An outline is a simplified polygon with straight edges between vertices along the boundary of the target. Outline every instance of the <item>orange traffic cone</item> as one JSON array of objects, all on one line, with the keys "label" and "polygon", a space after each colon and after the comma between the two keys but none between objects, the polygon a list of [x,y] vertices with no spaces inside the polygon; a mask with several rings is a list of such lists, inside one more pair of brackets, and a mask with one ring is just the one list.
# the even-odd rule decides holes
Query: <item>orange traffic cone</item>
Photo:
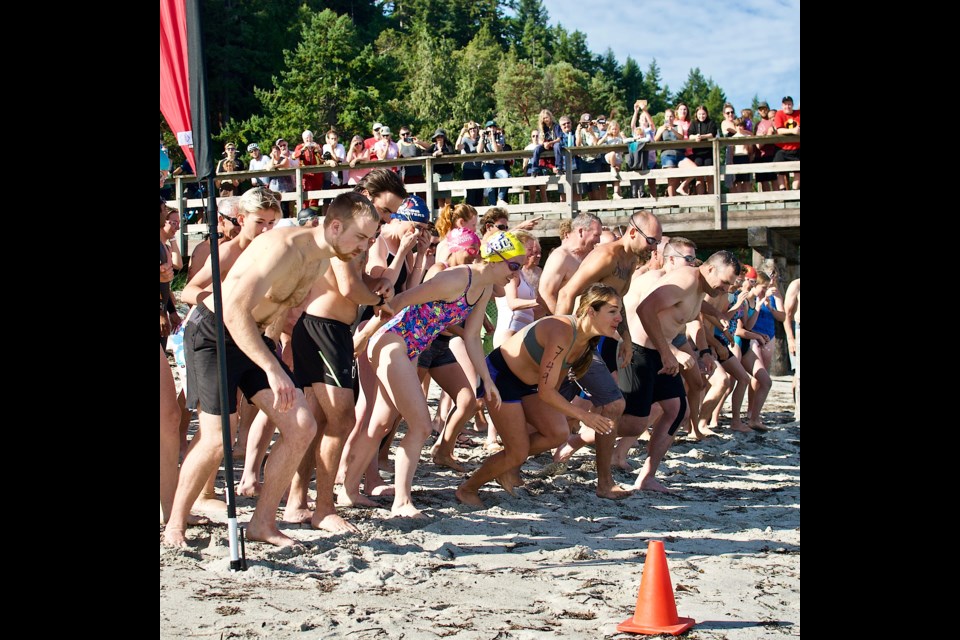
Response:
[{"label": "orange traffic cone", "polygon": [[618,631],[652,635],[668,633],[676,636],[694,627],[695,619],[678,617],[675,600],[662,541],[651,540],[649,544],[634,616],[617,626]]}]

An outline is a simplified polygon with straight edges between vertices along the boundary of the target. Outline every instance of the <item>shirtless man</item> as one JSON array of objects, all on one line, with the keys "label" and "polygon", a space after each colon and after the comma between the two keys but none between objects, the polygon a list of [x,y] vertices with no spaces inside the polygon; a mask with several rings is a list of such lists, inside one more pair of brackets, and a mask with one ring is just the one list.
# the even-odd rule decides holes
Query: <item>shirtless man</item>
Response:
[{"label": "shirtless man", "polygon": [[[624,235],[618,240],[597,246],[582,262],[559,292],[555,310],[557,315],[568,314],[573,311],[575,298],[595,282],[610,285],[622,298],[629,288],[633,273],[639,264],[648,260],[661,238],[662,228],[656,216],[649,212],[641,211],[632,215]],[[631,343],[629,329],[624,325],[619,349],[615,340],[604,339],[599,346],[588,371],[579,381],[580,386],[588,392],[595,411],[608,418],[616,425],[624,409],[624,400],[613,374],[617,371],[618,363],[626,361]],[[596,442],[598,478],[597,493],[599,497],[618,499],[628,496],[631,492],[621,488],[614,483],[610,466],[616,434],[615,430],[607,435],[596,434],[591,428],[583,427],[578,434],[572,435],[566,444],[558,448],[555,460],[561,462],[567,460],[580,446]]]},{"label": "shirtless man", "polygon": [[[698,317],[705,292],[711,295],[734,284],[741,267],[734,255],[726,250],[714,254],[699,267],[678,268],[657,279],[649,293],[642,291],[640,286],[632,286],[625,300],[626,309],[636,308],[636,313],[627,313],[627,319],[633,342],[633,358],[620,377],[620,387],[624,394],[626,407],[620,423],[623,435],[638,435],[646,430],[652,404],[659,401],[663,414],[656,423],[648,445],[648,456],[634,486],[642,490],[668,492],[669,490],[655,479],[656,470],[673,441],[673,435],[687,414],[685,392],[679,372],[680,368],[697,367],[697,363],[689,354],[673,346],[669,341],[684,330],[687,323]],[[633,284],[643,284],[639,278]]]},{"label": "shirtless man", "polygon": [[[789,351],[791,355],[795,356],[794,365],[795,420],[800,421],[800,280],[799,278],[790,283],[785,294],[784,307],[786,316],[783,323],[787,338]],[[797,325],[794,330],[794,321]]]},{"label": "shirtless man", "polygon": [[[334,256],[349,261],[371,245],[380,220],[369,200],[356,193],[338,195],[329,208],[322,227],[282,229],[258,239],[239,257],[224,282],[223,293],[229,412],[235,413],[237,386],[277,425],[281,435],[268,463],[257,507],[247,527],[247,538],[281,546],[292,546],[296,542],[280,531],[274,516],[299,462],[317,430],[303,395],[263,334],[266,328],[283,319],[287,309],[300,305]],[[181,468],[180,480],[169,524],[163,536],[167,544],[185,546],[186,519],[191,505],[223,453],[219,432],[221,407],[216,373],[216,324],[208,297],[200,301],[196,345],[190,345],[195,351],[202,410],[200,416],[201,444],[189,450]]]},{"label": "shirtless man", "polygon": [[558,295],[561,289],[572,276],[588,253],[598,244],[602,229],[602,223],[596,215],[582,212],[572,223],[570,232],[550,254],[544,266],[538,289],[539,294],[547,305],[550,314],[555,313]]},{"label": "shirtless man", "polygon": [[[219,236],[219,242],[221,246],[226,242],[236,237],[240,232],[239,216],[238,215],[239,197],[228,197],[217,199],[218,215],[218,223],[217,228]],[[210,254],[210,248],[209,237],[195,247],[188,266],[188,281],[192,279],[200,270],[206,262]]]},{"label": "shirtless man", "polygon": [[[307,451],[294,479],[283,518],[286,522],[311,522],[311,527],[338,533],[360,531],[337,514],[334,505],[334,485],[345,442],[355,422],[353,387],[351,373],[354,357],[353,337],[350,327],[356,320],[359,305],[370,306],[392,315],[392,310],[384,302],[390,300],[394,293],[392,284],[385,278],[374,279],[363,272],[367,252],[364,246],[364,251],[349,260],[332,258],[328,269],[313,285],[293,328],[292,341],[294,368],[299,383],[311,386],[307,394],[315,395],[316,403],[310,402],[318,428],[314,443]],[[386,169],[378,169],[364,177],[354,191],[369,198],[381,220],[397,210],[405,196],[405,189],[398,175]],[[316,509],[312,513],[307,507],[307,489],[314,466],[317,479]]]}]

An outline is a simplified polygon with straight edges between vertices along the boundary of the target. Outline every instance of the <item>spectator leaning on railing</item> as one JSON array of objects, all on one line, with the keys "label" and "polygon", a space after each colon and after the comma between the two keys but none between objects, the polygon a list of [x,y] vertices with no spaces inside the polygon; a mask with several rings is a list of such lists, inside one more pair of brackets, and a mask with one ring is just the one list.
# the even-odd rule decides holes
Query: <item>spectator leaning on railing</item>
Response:
[{"label": "spectator leaning on railing", "polygon": [[[800,135],[800,109],[794,110],[792,97],[786,95],[782,100],[782,109],[777,112],[774,117],[774,124],[778,135]],[[800,143],[776,143],[779,148],[775,155],[774,162],[800,161]],[[787,190],[789,172],[778,173],[779,190]],[[793,189],[800,189],[800,171],[794,172]]]},{"label": "spectator leaning on railing", "polygon": [[[505,143],[504,135],[494,120],[485,122],[484,129],[481,133],[480,148],[480,153],[497,153],[503,151]],[[499,179],[505,179],[510,177],[503,160],[493,160],[482,162],[482,172],[484,179],[489,180],[495,177]],[[484,187],[484,196],[489,206],[506,206],[508,187],[503,186],[496,189],[489,187]]]}]

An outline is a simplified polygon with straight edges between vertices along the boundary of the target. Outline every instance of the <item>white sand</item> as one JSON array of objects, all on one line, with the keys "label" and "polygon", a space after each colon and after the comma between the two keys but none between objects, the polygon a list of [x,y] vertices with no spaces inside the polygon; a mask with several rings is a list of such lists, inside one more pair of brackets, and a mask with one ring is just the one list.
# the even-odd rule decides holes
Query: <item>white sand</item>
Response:
[{"label": "white sand", "polygon": [[[340,511],[361,528],[360,535],[334,535],[286,524],[283,529],[307,548],[281,551],[260,543],[247,543],[248,572],[229,573],[226,528],[219,526],[192,528],[188,534],[191,551],[160,548],[160,638],[452,638],[459,639],[528,638],[629,638],[614,627],[633,615],[648,539],[664,540],[679,614],[698,621],[687,637],[709,639],[778,638],[800,634],[800,424],[791,420],[789,378],[777,378],[763,417],[775,429],[768,434],[729,434],[700,443],[685,440],[672,446],[659,476],[677,495],[639,494],[619,503],[595,497],[595,464],[592,451],[578,451],[567,470],[553,476],[537,476],[552,460],[543,454],[523,467],[527,486],[514,499],[492,483],[480,494],[490,508],[473,512],[457,503],[452,492],[461,480],[455,472],[436,468],[424,454],[415,482],[415,501],[430,517],[422,521],[389,520],[389,498],[383,508]],[[482,460],[482,449],[456,449],[472,469]],[[240,523],[248,520],[255,504],[250,498],[238,499]],[[627,485],[634,480],[630,473],[618,470],[614,478]],[[645,455],[634,451],[635,465]]]}]

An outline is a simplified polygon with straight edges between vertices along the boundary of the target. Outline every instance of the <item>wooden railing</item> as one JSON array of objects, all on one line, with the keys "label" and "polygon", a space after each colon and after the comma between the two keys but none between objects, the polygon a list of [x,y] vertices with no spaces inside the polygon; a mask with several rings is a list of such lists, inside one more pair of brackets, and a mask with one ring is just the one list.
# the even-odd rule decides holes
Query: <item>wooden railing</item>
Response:
[{"label": "wooden railing", "polygon": [[[579,173],[572,170],[571,157],[628,150],[628,144],[565,148],[565,172],[553,175],[434,182],[436,165],[497,160],[514,160],[519,163],[532,156],[532,151],[517,150],[482,154],[456,154],[435,158],[426,156],[357,163],[356,168],[365,169],[384,167],[423,166],[425,183],[406,185],[407,192],[420,194],[431,208],[438,192],[461,192],[467,189],[508,187],[511,194],[519,194],[520,204],[510,204],[510,214],[520,219],[536,214],[561,218],[573,218],[582,210],[599,214],[604,211],[617,212],[642,208],[648,210],[669,209],[673,212],[713,212],[712,226],[700,215],[697,222],[717,230],[726,228],[725,215],[730,206],[768,204],[773,208],[784,209],[787,203],[794,203],[793,209],[799,209],[800,190],[741,193],[723,193],[721,187],[727,175],[800,171],[800,161],[725,165],[724,156],[727,146],[745,144],[800,143],[800,136],[766,136],[739,138],[721,138],[703,142],[688,140],[669,142],[648,142],[641,152],[711,147],[714,166],[691,168],[649,169],[644,171],[620,170],[621,188],[630,189],[630,181],[656,180],[658,184],[666,184],[669,178],[713,177],[713,192],[709,194],[653,198],[625,198],[616,200],[580,200],[570,197],[580,183],[611,183],[615,180],[610,173]],[[281,170],[230,172],[217,178],[245,180],[257,177],[293,176],[296,190],[281,194],[282,201],[295,201],[298,209],[311,199],[327,200],[352,190],[352,185],[331,189],[303,191],[302,176],[310,174],[352,170],[348,163],[333,167],[323,165]],[[185,198],[185,183],[197,181],[195,176],[172,176],[175,183],[175,199],[168,203],[182,210],[205,207],[206,198]],[[552,192],[561,191],[566,195],[564,202],[526,203],[526,187],[542,185]],[[187,225],[186,234],[206,233],[206,225]],[[553,157],[553,151],[544,151],[540,157]],[[489,207],[478,206],[480,215]]]}]

